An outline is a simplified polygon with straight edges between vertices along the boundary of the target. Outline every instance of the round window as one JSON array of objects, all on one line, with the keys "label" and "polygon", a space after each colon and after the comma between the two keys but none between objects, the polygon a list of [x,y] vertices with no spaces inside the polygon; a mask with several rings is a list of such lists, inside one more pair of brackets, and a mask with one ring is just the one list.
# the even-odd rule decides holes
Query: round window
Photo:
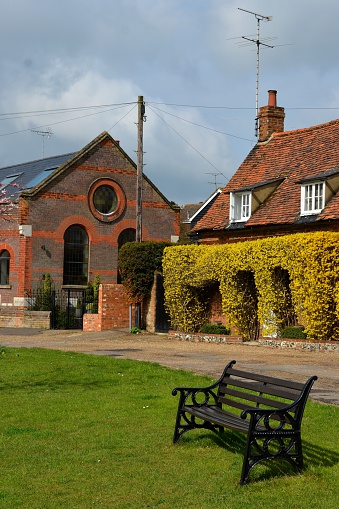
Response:
[{"label": "round window", "polygon": [[105,215],[109,215],[113,213],[116,209],[118,201],[117,196],[114,190],[111,186],[106,185],[102,185],[94,191],[93,198],[93,203],[96,210],[98,212]]},{"label": "round window", "polygon": [[117,220],[121,215],[125,209],[126,205],[126,196],[120,185],[116,181],[106,178],[96,180],[92,183],[88,191],[88,205],[93,215],[99,220],[105,222],[111,222]]}]

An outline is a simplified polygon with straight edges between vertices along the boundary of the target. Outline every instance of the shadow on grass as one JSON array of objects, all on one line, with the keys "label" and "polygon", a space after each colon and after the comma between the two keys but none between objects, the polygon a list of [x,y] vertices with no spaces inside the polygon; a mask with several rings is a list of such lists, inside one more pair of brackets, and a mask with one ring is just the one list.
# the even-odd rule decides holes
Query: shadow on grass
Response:
[{"label": "shadow on grass", "polygon": [[[246,435],[232,431],[227,431],[217,434],[207,432],[199,435],[189,436],[186,435],[182,440],[193,445],[194,441],[200,447],[208,447],[213,443],[227,451],[243,456],[245,450],[247,438]],[[302,441],[304,462],[304,467],[301,473],[311,467],[322,468],[327,468],[332,467],[339,463],[339,455],[337,451],[326,448],[304,440]],[[290,463],[284,460],[275,461],[267,460],[255,466],[250,475],[250,481],[255,482],[266,480],[275,477],[290,475],[298,475],[298,472],[292,467]]]}]

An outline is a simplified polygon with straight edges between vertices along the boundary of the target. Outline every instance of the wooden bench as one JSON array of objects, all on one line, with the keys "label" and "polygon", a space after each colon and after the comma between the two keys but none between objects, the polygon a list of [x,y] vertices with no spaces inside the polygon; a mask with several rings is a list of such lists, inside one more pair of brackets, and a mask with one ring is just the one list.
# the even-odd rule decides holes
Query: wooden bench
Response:
[{"label": "wooden bench", "polygon": [[192,388],[180,387],[173,389],[172,394],[180,396],[173,440],[175,444],[185,432],[198,428],[202,428],[216,432],[222,432],[226,428],[247,434],[247,440],[240,483],[242,485],[246,484],[250,473],[254,466],[262,461],[272,459],[281,459],[286,460],[299,471],[303,468],[303,461],[301,437],[301,423],[306,402],[312,386],[318,376],[313,376],[305,383],[296,382],[238,370],[232,366],[237,362],[233,360],[227,365],[218,381],[206,388]]}]

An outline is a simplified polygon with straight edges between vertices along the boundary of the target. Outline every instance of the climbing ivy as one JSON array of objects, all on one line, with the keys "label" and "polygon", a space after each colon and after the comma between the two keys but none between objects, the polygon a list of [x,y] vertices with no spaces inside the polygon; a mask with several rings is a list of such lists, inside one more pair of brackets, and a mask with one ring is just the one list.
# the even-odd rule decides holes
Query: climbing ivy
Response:
[{"label": "climbing ivy", "polygon": [[222,299],[222,308],[229,324],[236,328],[246,339],[256,339],[260,322],[265,335],[279,335],[286,326],[294,325],[298,322],[304,325],[309,339],[326,340],[339,340],[339,266],[337,262],[339,255],[339,232],[318,232],[317,233],[297,234],[266,239],[214,246],[181,246],[167,248],[164,253],[163,268],[166,305],[171,317],[172,326],[188,332],[197,331],[205,323],[208,304],[206,289],[218,283]]}]

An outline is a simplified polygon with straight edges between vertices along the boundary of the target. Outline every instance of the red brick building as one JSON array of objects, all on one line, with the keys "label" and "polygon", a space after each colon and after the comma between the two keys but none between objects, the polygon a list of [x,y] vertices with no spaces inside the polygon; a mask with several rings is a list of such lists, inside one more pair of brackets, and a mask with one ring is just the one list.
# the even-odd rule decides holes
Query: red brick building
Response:
[{"label": "red brick building", "polygon": [[[0,307],[24,306],[27,293],[38,284],[44,274],[49,273],[56,286],[66,288],[82,288],[98,274],[103,284],[116,284],[118,280],[117,268],[119,249],[126,241],[135,240],[136,194],[136,165],[111,136],[105,131],[78,152],[0,169],[0,181],[3,187],[18,184],[16,217],[8,221],[0,220]],[[144,174],[143,181],[142,240],[171,241],[178,239],[180,227],[180,209],[171,204]]]},{"label": "red brick building", "polygon": [[276,91],[269,91],[268,105],[259,110],[259,140],[208,211],[192,230],[192,240],[201,243],[226,243],[277,235],[324,230],[339,230],[339,120],[307,128],[284,132],[284,108],[277,106]]}]

